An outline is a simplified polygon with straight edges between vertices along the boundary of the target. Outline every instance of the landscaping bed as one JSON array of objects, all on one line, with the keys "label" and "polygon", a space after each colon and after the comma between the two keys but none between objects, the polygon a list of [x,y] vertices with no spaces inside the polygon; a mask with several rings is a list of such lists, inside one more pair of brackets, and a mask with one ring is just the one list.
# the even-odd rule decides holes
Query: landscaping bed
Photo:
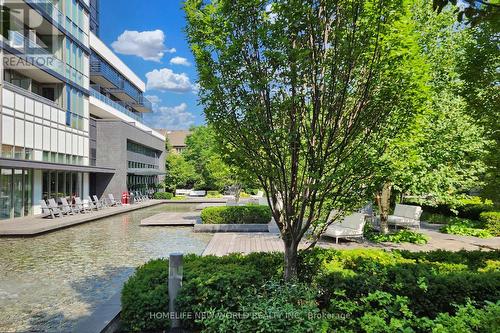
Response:
[{"label": "landscaping bed", "polygon": [[244,206],[230,206],[208,207],[203,209],[201,213],[201,219],[203,224],[266,224],[270,222],[272,217],[270,208],[267,206],[248,205]]},{"label": "landscaping bed", "polygon": [[[253,253],[246,256],[235,254],[222,257],[187,255],[184,261],[184,276],[182,288],[177,300],[178,311],[186,316],[182,321],[183,328],[205,332],[251,332],[258,328],[266,332],[324,332],[328,331],[349,332],[430,332],[492,332],[499,327],[500,309],[500,251],[421,252],[369,250],[349,250],[316,249],[299,253],[299,280],[287,284],[282,281],[283,267],[283,253]],[[151,313],[168,312],[168,259],[155,259],[140,267],[124,286],[122,293],[122,308],[121,317],[124,331],[164,330],[170,326],[167,317],[151,317]]]}]

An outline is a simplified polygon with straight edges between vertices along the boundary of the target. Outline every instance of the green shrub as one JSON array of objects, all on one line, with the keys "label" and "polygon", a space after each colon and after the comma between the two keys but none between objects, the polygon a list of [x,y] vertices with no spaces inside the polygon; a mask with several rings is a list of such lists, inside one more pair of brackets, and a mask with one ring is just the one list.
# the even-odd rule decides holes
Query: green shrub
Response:
[{"label": "green shrub", "polygon": [[155,194],[154,192],[153,198],[156,199],[164,200],[168,200],[173,198],[173,194],[169,192],[156,192]]},{"label": "green shrub", "polygon": [[207,198],[222,198],[223,196],[219,191],[209,190],[211,191],[207,191],[206,199]]},{"label": "green shrub", "polygon": [[408,230],[401,230],[396,232],[387,234],[373,233],[368,233],[367,238],[372,241],[377,243],[381,242],[404,243],[423,244],[427,244],[428,240],[428,237],[420,233]]},{"label": "green shrub", "polygon": [[423,212],[421,218],[421,220],[427,222],[427,223],[438,224],[447,224],[453,219],[457,217],[452,217],[445,215],[434,213]]},{"label": "green shrub", "polygon": [[138,268],[133,276],[132,275],[124,285],[122,290],[121,301],[122,307],[120,317],[123,331],[128,332],[140,332],[150,330],[158,330],[168,328],[170,324],[168,318],[160,316],[155,317],[151,315],[159,312],[168,313],[168,287],[166,282],[168,278],[168,260],[162,259],[156,259],[149,262]]},{"label": "green shrub", "polygon": [[447,216],[456,216],[469,219],[478,220],[481,212],[493,210],[493,201],[476,196],[467,196],[465,197],[457,198],[453,199],[448,202],[437,202],[432,200],[422,199],[409,199],[405,200],[405,203],[410,204],[420,205],[423,209],[425,213],[441,214]]},{"label": "green shrub", "polygon": [[[270,282],[280,280],[283,272],[282,253],[254,253],[247,255],[234,254],[222,257],[189,255],[185,256],[183,285],[176,302],[180,312],[189,314],[204,313],[209,315],[204,318],[186,318],[183,322],[184,328],[205,332],[249,332],[258,328],[265,332],[322,331],[357,332],[414,332],[493,332],[494,325],[498,325],[498,304],[488,303],[500,299],[500,251],[443,251],[419,252],[361,249],[341,251],[320,248],[299,252],[298,261],[299,280],[292,285]],[[140,267],[125,285],[122,294],[122,317],[125,331],[166,330],[169,324],[166,320],[151,320],[150,313],[165,312],[168,307],[167,273],[168,260],[153,260]],[[240,319],[224,316],[233,313],[256,313],[254,317]],[[287,313],[296,314],[286,321],[280,319]],[[267,315],[275,315],[271,321]]]},{"label": "green shrub", "polygon": [[488,238],[493,236],[488,230],[482,229],[482,225],[480,221],[476,221],[467,219],[455,218],[451,218],[449,223],[440,228],[440,231],[444,233],[458,235],[467,236],[471,236],[483,238]]},{"label": "green shrub", "polygon": [[482,226],[485,230],[489,231],[492,235],[496,236],[500,236],[500,212],[498,211],[492,211],[490,212],[484,212],[480,214],[480,221],[482,222]]},{"label": "green shrub", "polygon": [[321,314],[316,304],[316,292],[308,285],[299,283],[291,284],[282,284],[278,282],[268,282],[263,287],[245,289],[243,297],[239,300],[236,312],[230,312],[223,308],[212,310],[209,319],[204,321],[204,332],[294,332],[298,333],[307,332],[317,332],[326,331],[327,322],[321,318]]},{"label": "green shrub", "polygon": [[248,205],[244,206],[231,206],[209,207],[203,209],[201,213],[201,219],[203,224],[266,224],[270,222],[271,218],[271,209],[267,206]]},{"label": "green shrub", "polygon": [[172,200],[183,201],[181,200],[186,200],[187,198],[186,196],[182,195],[177,195],[173,197]]}]

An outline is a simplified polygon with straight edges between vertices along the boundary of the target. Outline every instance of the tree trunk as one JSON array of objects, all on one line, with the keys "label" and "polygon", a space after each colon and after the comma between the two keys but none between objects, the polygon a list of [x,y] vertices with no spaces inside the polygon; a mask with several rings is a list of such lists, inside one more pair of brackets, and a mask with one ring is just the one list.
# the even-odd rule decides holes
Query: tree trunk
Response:
[{"label": "tree trunk", "polygon": [[388,227],[388,218],[390,207],[390,201],[392,186],[391,182],[385,182],[382,188],[382,191],[378,193],[377,198],[377,203],[379,208],[380,214],[380,230],[383,234],[387,234],[389,232]]},{"label": "tree trunk", "polygon": [[289,281],[293,280],[297,278],[297,267],[298,261],[297,263],[298,242],[291,240],[287,240],[283,239],[284,243],[285,249],[284,257],[285,263],[284,277],[285,281]]}]

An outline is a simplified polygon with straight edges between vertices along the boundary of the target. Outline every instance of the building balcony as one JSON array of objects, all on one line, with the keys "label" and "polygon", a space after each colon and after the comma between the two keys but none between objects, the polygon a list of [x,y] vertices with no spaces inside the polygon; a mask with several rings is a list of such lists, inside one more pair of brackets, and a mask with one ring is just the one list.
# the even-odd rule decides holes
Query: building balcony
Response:
[{"label": "building balcony", "polygon": [[52,53],[48,50],[42,47],[26,37],[20,32],[10,30],[8,36],[8,40],[2,39],[8,51],[12,51],[13,55],[18,59],[12,58],[7,60],[3,59],[5,67],[10,68],[8,67],[18,70],[26,70],[33,69],[34,67],[42,69],[48,69],[58,74],[63,77],[65,76],[65,64]]},{"label": "building balcony", "polygon": [[90,88],[90,96],[97,98],[97,99],[106,104],[112,107],[122,113],[128,116],[141,123],[143,123],[143,120],[141,116],[133,112],[128,109],[123,105],[110,99],[110,98],[102,94],[98,91],[93,88]]},{"label": "building balcony", "polygon": [[63,28],[81,43],[86,47],[89,47],[89,43],[88,36],[84,31],[68,20],[66,19],[66,15],[61,12],[51,1],[45,0],[25,0],[32,8],[37,9],[45,14],[51,18],[53,22]]},{"label": "building balcony", "polygon": [[141,96],[139,101],[132,104],[132,107],[136,110],[140,112],[151,112],[153,109],[152,103],[145,97],[143,96]]},{"label": "building balcony", "polygon": [[102,87],[108,89],[116,88],[120,87],[122,81],[119,74],[110,66],[107,63],[93,57],[92,57],[90,65],[90,75],[91,79]]}]

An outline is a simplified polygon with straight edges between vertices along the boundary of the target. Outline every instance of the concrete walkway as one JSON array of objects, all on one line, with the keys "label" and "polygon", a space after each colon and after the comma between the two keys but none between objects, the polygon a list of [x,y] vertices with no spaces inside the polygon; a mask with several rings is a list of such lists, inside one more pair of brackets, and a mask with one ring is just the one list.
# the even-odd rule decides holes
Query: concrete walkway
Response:
[{"label": "concrete walkway", "polygon": [[193,226],[197,224],[201,223],[200,215],[200,211],[195,212],[169,212],[159,213],[141,220],[140,225],[143,226]]},{"label": "concrete walkway", "polygon": [[[396,243],[374,243],[367,240],[357,240],[353,241],[339,240],[339,244],[335,244],[335,240],[327,237],[322,238],[316,245],[324,248],[343,249],[368,248],[389,250],[398,249],[402,249],[412,251],[430,251],[439,249],[452,251],[467,250],[500,250],[500,237],[489,238],[485,239],[475,237],[452,235],[441,233],[433,225],[424,225],[420,232],[430,237],[428,244],[422,245],[407,243],[394,244]],[[283,252],[284,250],[283,243],[278,234],[268,233],[228,233],[220,234],[215,234],[203,253],[203,255],[211,255],[222,256],[231,253],[270,252],[276,251]],[[302,242],[299,248],[303,248],[307,247],[307,242]]]},{"label": "concrete walkway", "polygon": [[72,215],[53,218],[42,218],[38,216],[33,216],[0,222],[0,237],[29,237],[61,229],[107,217],[135,210],[160,204],[166,201],[162,200],[150,200],[148,201],[129,205],[114,207],[110,207],[97,211],[93,211],[89,213]]}]

